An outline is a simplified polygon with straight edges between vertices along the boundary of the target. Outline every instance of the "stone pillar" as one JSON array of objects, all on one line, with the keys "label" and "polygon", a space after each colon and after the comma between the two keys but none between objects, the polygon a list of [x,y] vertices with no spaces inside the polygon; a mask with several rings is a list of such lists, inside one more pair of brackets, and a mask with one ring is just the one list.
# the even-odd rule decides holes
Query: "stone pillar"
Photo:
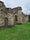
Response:
[{"label": "stone pillar", "polygon": [[18,10],[18,15],[17,19],[18,17],[18,22],[19,24],[22,23],[22,14],[21,10]]},{"label": "stone pillar", "polygon": [[9,26],[13,26],[14,24],[14,18],[13,14],[9,13],[11,14],[8,13],[8,24]]}]

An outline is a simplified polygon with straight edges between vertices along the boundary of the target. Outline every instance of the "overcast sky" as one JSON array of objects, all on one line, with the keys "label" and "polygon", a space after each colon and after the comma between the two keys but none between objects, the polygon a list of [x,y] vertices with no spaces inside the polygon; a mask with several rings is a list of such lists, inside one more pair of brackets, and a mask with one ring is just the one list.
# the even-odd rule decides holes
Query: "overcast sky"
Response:
[{"label": "overcast sky", "polygon": [[19,6],[21,6],[23,10],[22,11],[26,14],[30,14],[30,0],[0,0],[1,1],[3,1],[5,3],[6,7],[9,7],[13,8]]}]

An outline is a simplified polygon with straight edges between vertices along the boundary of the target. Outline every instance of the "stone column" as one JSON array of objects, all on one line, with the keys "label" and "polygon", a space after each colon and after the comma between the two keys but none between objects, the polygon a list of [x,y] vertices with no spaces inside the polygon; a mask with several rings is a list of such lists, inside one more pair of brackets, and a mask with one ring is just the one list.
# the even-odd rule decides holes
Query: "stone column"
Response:
[{"label": "stone column", "polygon": [[13,14],[9,13],[11,14],[8,13],[8,25],[13,26],[14,24],[14,18]]},{"label": "stone column", "polygon": [[21,10],[18,10],[18,23],[22,23],[22,14]]}]

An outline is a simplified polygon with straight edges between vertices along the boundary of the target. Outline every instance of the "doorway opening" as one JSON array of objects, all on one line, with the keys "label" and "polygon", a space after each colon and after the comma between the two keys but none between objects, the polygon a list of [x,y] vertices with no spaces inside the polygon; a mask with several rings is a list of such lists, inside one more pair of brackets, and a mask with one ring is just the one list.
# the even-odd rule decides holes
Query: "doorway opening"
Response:
[{"label": "doorway opening", "polygon": [[29,16],[29,23],[30,21],[30,14]]},{"label": "doorway opening", "polygon": [[17,15],[15,15],[15,21],[17,21]]},{"label": "doorway opening", "polygon": [[8,24],[8,19],[9,18],[5,17],[5,26],[9,25]]}]

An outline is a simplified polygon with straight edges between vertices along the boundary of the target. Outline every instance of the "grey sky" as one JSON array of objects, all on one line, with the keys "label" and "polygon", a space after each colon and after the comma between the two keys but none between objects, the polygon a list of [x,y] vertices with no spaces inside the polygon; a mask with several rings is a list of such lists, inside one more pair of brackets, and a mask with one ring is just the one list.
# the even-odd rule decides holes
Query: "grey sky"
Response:
[{"label": "grey sky", "polygon": [[22,11],[26,14],[30,14],[30,0],[0,0],[3,1],[5,3],[6,7],[10,7],[13,8],[19,6],[21,6],[23,10]]}]

